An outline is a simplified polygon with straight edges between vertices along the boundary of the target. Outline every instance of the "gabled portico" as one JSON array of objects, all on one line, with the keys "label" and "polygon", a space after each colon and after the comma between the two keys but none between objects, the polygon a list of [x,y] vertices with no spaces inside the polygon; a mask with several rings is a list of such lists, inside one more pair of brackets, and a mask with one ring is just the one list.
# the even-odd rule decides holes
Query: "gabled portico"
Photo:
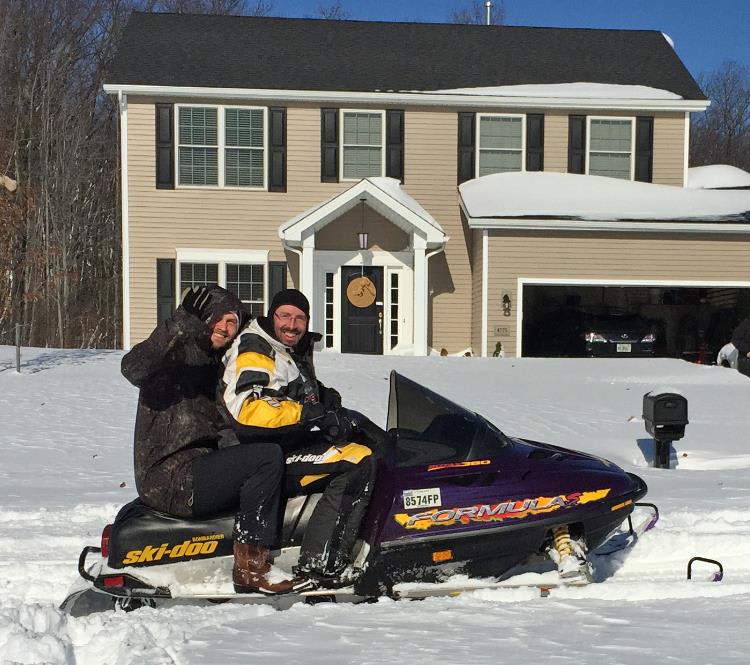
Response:
[{"label": "gabled portico", "polygon": [[427,290],[429,257],[443,250],[448,238],[438,223],[396,180],[389,178],[365,178],[339,194],[307,210],[280,227],[279,235],[285,248],[299,254],[299,287],[311,301],[311,328],[324,333],[323,347],[344,352],[427,355]]}]

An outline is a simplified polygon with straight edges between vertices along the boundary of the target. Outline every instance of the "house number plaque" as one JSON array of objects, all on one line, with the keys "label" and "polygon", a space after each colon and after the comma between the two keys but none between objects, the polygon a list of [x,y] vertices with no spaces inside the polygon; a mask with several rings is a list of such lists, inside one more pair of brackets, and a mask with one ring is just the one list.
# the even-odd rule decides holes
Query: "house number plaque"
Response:
[{"label": "house number plaque", "polygon": [[350,303],[356,307],[361,308],[367,308],[375,302],[377,290],[373,282],[367,276],[355,277],[350,281],[347,287],[347,297]]}]

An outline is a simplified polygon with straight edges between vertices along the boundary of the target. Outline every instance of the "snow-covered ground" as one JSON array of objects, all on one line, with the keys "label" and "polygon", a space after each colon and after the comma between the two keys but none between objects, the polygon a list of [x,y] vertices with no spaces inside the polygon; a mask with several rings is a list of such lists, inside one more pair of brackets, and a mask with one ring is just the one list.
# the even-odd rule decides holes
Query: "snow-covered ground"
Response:
[{"label": "snow-covered ground", "polygon": [[[119,374],[120,352],[24,350],[22,374],[14,373],[12,347],[0,347],[0,636],[0,662],[93,665],[221,663],[326,663],[563,663],[586,665],[673,662],[698,665],[748,662],[746,628],[750,598],[750,451],[748,444],[750,381],[733,370],[693,365],[674,360],[580,360],[360,357],[321,353],[316,360],[321,380],[339,388],[350,405],[384,424],[389,370],[393,368],[489,418],[507,433],[560,444],[604,456],[644,477],[650,489],[647,499],[660,505],[662,520],[630,552],[618,556],[604,582],[583,588],[554,589],[547,599],[529,589],[492,590],[415,602],[383,600],[375,604],[296,606],[281,613],[266,607],[223,605],[105,613],[75,620],[56,609],[77,577],[76,560],[83,545],[98,544],[101,529],[121,505],[135,496],[132,471],[132,431],[137,393]],[[640,417],[643,393],[664,386],[674,387],[688,397],[690,422],[684,439],[677,444],[673,470],[651,469],[652,445]],[[726,568],[724,582],[708,582],[709,567],[698,567],[693,581],[685,580],[687,559],[697,555],[720,559]]]}]

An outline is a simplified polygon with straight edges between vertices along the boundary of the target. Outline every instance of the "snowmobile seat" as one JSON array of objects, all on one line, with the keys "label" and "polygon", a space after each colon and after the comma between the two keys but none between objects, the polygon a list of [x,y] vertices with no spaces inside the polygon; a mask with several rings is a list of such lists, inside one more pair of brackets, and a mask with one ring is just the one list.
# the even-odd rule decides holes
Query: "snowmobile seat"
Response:
[{"label": "snowmobile seat", "polygon": [[[108,566],[117,569],[129,566],[161,565],[180,561],[232,555],[232,534],[236,510],[232,510],[209,518],[193,519],[178,517],[164,513],[148,506],[139,499],[135,499],[121,508],[116,517],[109,538]],[[307,496],[291,497],[286,504],[280,542],[271,549],[300,544],[306,528],[314,509],[322,494],[318,493]]]}]

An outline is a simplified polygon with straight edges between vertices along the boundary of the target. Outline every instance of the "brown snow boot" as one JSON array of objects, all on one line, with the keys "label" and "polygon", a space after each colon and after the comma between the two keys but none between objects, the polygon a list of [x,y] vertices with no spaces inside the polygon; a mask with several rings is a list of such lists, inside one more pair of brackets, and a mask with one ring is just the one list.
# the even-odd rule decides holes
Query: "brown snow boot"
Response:
[{"label": "brown snow boot", "polygon": [[260,593],[268,595],[282,594],[297,590],[300,580],[292,580],[286,579],[273,582],[266,577],[271,570],[271,565],[269,561],[269,550],[258,544],[249,544],[234,542],[233,546],[234,560],[233,572],[232,576],[235,593]]}]

